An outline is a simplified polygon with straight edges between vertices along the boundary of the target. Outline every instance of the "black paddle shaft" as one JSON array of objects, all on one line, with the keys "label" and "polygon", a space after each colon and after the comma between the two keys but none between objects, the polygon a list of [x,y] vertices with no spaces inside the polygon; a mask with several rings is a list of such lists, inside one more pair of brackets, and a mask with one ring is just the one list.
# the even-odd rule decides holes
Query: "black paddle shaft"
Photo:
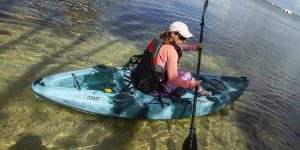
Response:
[{"label": "black paddle shaft", "polygon": [[[190,132],[188,136],[185,140],[182,149],[185,150],[197,150],[197,142],[195,130],[195,115],[196,111],[197,97],[197,92],[199,88],[199,86],[197,86],[195,87],[194,100],[192,114],[191,124],[190,128]],[[204,23],[204,17],[208,4],[208,0],[206,0],[204,4],[202,16],[201,22],[200,24],[201,28],[200,33],[199,43],[202,43],[203,39],[203,29],[205,24]],[[197,73],[196,80],[199,80],[200,72],[201,53],[202,50],[199,50],[198,55]]]}]

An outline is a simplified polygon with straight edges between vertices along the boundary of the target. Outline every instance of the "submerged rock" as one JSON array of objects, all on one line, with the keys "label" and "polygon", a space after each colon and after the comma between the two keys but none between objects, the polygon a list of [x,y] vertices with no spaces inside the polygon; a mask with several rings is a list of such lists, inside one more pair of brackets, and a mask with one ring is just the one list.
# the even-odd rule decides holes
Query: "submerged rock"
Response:
[{"label": "submerged rock", "polygon": [[9,31],[5,30],[0,30],[0,35],[4,35],[11,36],[11,33]]}]

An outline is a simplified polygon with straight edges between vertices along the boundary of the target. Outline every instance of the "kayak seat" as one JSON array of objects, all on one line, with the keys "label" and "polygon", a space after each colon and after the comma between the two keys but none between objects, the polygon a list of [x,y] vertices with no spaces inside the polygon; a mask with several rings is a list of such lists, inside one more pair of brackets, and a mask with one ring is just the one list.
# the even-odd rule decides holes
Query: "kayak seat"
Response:
[{"label": "kayak seat", "polygon": [[179,98],[187,93],[187,90],[186,89],[181,87],[178,87],[171,93],[170,94],[171,97]]}]

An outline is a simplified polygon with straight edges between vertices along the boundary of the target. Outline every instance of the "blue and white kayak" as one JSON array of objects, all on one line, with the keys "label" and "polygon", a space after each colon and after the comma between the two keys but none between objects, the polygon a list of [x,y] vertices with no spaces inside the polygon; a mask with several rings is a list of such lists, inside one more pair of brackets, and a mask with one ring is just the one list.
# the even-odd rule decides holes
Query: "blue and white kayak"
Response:
[{"label": "blue and white kayak", "polygon": [[[192,110],[194,98],[194,90],[188,90],[179,97],[170,96],[166,97],[162,97],[161,102],[157,97],[145,94],[141,92],[133,87],[129,88],[126,76],[126,70],[119,68],[112,68],[102,65],[98,65],[87,69],[70,71],[41,78],[32,83],[32,88],[35,95],[39,98],[50,100],[68,107],[80,110],[85,112],[109,116],[134,119],[159,119],[157,120],[173,119],[190,118],[192,114]],[[214,113],[231,104],[240,97],[245,90],[249,83],[246,77],[235,77],[215,75],[206,73],[201,73],[199,78],[203,80],[202,85],[205,89],[212,91],[213,95],[197,97],[197,103],[196,116],[202,116],[208,114]],[[129,90],[124,90],[126,88]]]}]

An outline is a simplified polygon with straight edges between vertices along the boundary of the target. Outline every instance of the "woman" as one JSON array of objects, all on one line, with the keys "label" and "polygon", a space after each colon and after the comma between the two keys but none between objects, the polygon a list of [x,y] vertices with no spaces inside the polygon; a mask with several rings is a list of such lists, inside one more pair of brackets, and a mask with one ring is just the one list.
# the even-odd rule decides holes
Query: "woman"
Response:
[{"label": "woman", "polygon": [[[161,33],[159,38],[154,38],[150,43],[144,53],[139,57],[139,61],[136,68],[132,71],[131,77],[136,88],[143,92],[147,94],[155,95],[157,90],[159,94],[168,95],[179,89],[186,88],[194,88],[200,85],[201,81],[196,81],[192,76],[190,72],[188,72],[183,69],[178,69],[178,63],[180,58],[182,54],[181,50],[189,51],[194,50],[202,50],[203,46],[202,44],[195,45],[191,45],[183,44],[185,40],[193,36],[189,31],[187,25],[181,22],[175,22],[170,25],[169,29],[167,29]],[[198,94],[208,96],[212,94],[199,86],[199,88]]]},{"label": "woman", "polygon": [[160,48],[157,58],[157,64],[166,70],[168,82],[162,83],[162,85],[167,93],[172,93],[175,89],[179,87],[188,88],[194,88],[197,86],[199,86],[198,94],[208,96],[212,95],[211,92],[207,91],[200,86],[201,81],[197,81],[192,77],[191,73],[183,69],[178,69],[178,62],[181,55],[179,51],[183,50],[184,51],[191,51],[202,50],[203,44],[201,43],[197,45],[190,45],[184,44],[185,40],[190,38],[194,36],[189,32],[187,25],[182,22],[175,22],[170,25],[169,29],[167,29],[160,34],[160,39],[164,40],[164,44]]}]

